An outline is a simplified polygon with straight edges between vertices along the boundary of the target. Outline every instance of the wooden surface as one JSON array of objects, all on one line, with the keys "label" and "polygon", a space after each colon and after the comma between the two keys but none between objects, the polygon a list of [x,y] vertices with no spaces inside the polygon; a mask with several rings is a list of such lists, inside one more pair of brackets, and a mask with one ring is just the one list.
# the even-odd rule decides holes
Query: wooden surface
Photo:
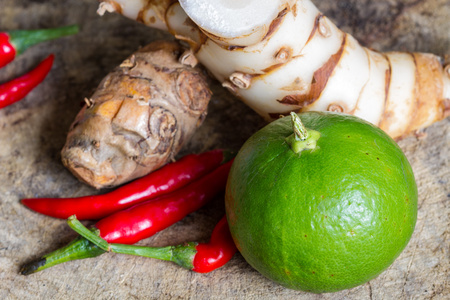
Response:
[{"label": "wooden surface", "polygon": [[[81,32],[76,36],[42,44],[27,51],[13,63],[0,70],[0,82],[4,82],[29,70],[52,51],[56,54],[54,67],[47,79],[24,100],[0,111],[0,299],[447,299],[450,294],[450,253],[449,249],[450,199],[450,173],[449,169],[450,130],[448,118],[426,129],[422,138],[410,137],[399,143],[412,164],[419,188],[419,209],[416,230],[409,245],[392,266],[375,279],[359,287],[333,294],[316,295],[285,289],[262,277],[237,254],[225,267],[208,274],[196,274],[169,263],[149,259],[109,254],[95,258],[66,263],[27,277],[18,274],[20,266],[71,241],[76,236],[63,221],[39,215],[20,205],[19,200],[25,197],[65,197],[92,194],[98,192],[76,180],[60,163],[60,153],[69,126],[82,104],[107,72],[140,46],[157,39],[171,37],[116,15],[96,16],[96,0],[41,1],[31,0],[2,0],[0,5],[0,30],[27,29],[58,26],[77,23],[81,26]],[[379,50],[405,50],[431,52],[441,55],[450,54],[450,0],[389,0],[371,1],[365,0],[335,1],[315,1],[322,10],[342,28],[356,36],[363,44]],[[216,84],[213,88],[215,95],[209,109],[209,114],[204,124],[180,155],[224,147],[237,150],[250,135],[265,124],[260,118]],[[214,225],[223,213],[223,196],[170,228],[140,243],[144,245],[169,245],[191,240],[206,241]]]}]

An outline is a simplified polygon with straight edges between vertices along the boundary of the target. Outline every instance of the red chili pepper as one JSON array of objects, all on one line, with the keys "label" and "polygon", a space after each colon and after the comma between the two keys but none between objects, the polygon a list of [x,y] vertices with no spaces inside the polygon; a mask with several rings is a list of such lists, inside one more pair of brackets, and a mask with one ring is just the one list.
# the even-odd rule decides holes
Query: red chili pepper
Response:
[{"label": "red chili pepper", "polygon": [[100,231],[100,236],[104,239],[109,242],[128,244],[133,244],[145,238],[149,237],[166,228],[185,217],[186,215],[199,209],[225,188],[229,170],[233,161],[229,161],[218,168],[214,171],[198,180],[193,182],[186,186],[169,194],[163,195],[155,199],[140,203],[125,210],[120,211],[103,219],[96,223],[95,227]]},{"label": "red chili pepper", "polygon": [[68,225],[81,235],[105,251],[117,253],[134,255],[164,260],[173,262],[183,267],[199,273],[205,273],[210,272],[224,265],[233,257],[237,250],[231,235],[225,215],[218,223],[213,230],[209,243],[200,243],[192,242],[182,245],[163,247],[155,247],[137,246],[114,243],[110,244],[90,230],[85,227],[73,216],[68,219]]},{"label": "red chili pepper", "polygon": [[32,30],[18,30],[0,33],[0,68],[12,61],[15,57],[23,52],[31,46],[41,42],[65,36],[74,34],[78,32],[78,26],[74,25],[64,27]]},{"label": "red chili pepper", "polygon": [[0,68],[6,65],[10,62],[13,61],[15,57],[17,52],[15,49],[14,45],[11,44],[9,35],[6,33],[2,32],[1,34],[0,32]]},{"label": "red chili pepper", "polygon": [[0,109],[3,108],[20,100],[23,98],[40,83],[45,79],[51,68],[54,60],[54,56],[55,55],[51,54],[38,65],[38,66],[28,73],[1,85],[0,86]]},{"label": "red chili pepper", "polygon": [[171,192],[201,177],[210,172],[221,164],[229,159],[228,153],[221,150],[213,150],[200,154],[196,154],[186,155],[178,161],[168,164],[161,168],[143,177],[121,187],[111,192],[105,194],[72,198],[38,198],[22,199],[21,202],[29,208],[39,213],[54,217],[67,219],[70,215],[76,215],[78,220],[95,219],[99,219],[143,201]]},{"label": "red chili pepper", "polygon": [[[123,211],[117,212],[97,222],[93,230],[99,230],[100,236],[108,242],[132,244],[142,239],[147,238],[177,222],[188,214],[197,210],[211,200],[220,192],[224,190],[232,160],[219,167],[214,171],[195,181],[177,190],[165,195],[142,202]],[[80,237],[68,245],[22,267],[21,274],[26,275],[37,272],[58,264],[72,260],[98,256],[106,252],[84,238]]]},{"label": "red chili pepper", "polygon": [[201,243],[196,246],[197,253],[196,254],[193,261],[193,266],[192,270],[199,273],[205,273],[216,269],[227,263],[233,256],[236,253],[237,249],[231,235],[226,217],[224,216],[215,227],[212,233],[211,238],[209,243]]}]

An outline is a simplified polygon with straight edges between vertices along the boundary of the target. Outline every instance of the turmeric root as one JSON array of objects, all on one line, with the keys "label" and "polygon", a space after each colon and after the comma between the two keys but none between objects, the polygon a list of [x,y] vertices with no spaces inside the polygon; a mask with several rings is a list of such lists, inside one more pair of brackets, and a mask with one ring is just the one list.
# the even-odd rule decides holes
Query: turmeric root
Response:
[{"label": "turmeric root", "polygon": [[293,111],[336,111],[356,115],[377,125],[394,138],[400,138],[446,117],[450,111],[450,66],[443,66],[442,59],[432,54],[391,52],[382,53],[363,47],[351,36],[341,31],[308,0],[263,0],[259,1],[209,0],[151,1],[101,0],[99,12],[116,11],[151,26],[166,29],[180,39],[189,43],[199,61],[227,88],[267,120],[272,120]]},{"label": "turmeric root", "polygon": [[141,49],[132,55],[119,66],[104,78],[91,98],[86,100],[86,104],[79,113],[71,126],[66,143],[62,151],[62,161],[71,172],[81,180],[96,188],[115,186],[149,173],[170,161],[201,124],[206,115],[206,111],[211,95],[208,85],[200,70],[179,62],[179,58],[183,52],[183,48],[175,42],[155,42]]}]

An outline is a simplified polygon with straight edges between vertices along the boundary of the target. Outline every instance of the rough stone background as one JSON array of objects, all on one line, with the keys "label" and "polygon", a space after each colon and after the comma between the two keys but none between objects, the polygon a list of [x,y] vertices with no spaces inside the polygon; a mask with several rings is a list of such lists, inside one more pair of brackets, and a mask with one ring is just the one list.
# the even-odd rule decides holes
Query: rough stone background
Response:
[{"label": "rough stone background", "polygon": [[[448,118],[426,129],[424,138],[409,137],[399,143],[413,166],[419,188],[420,199],[417,227],[410,243],[394,264],[377,278],[359,287],[333,294],[316,295],[285,289],[264,278],[255,271],[237,254],[225,267],[208,274],[196,274],[169,263],[149,259],[109,254],[95,258],[66,263],[27,277],[18,274],[20,266],[71,241],[76,236],[63,221],[39,215],[28,210],[19,204],[20,198],[52,196],[59,197],[80,196],[99,192],[77,181],[60,163],[60,153],[69,126],[82,104],[84,97],[89,97],[102,78],[116,65],[137,48],[153,40],[170,37],[117,15],[96,16],[96,0],[0,0],[0,30],[29,29],[60,26],[76,23],[82,27],[79,35],[35,46],[6,67],[0,70],[0,82],[4,82],[29,70],[51,52],[56,54],[55,66],[45,81],[22,101],[0,111],[0,299],[276,299],[447,299],[450,294],[450,253],[449,249],[450,199],[450,173],[449,169],[450,129]],[[441,55],[450,54],[450,0],[359,0],[337,1],[315,1],[320,8],[343,29],[351,33],[365,45],[380,50],[400,50],[432,52]],[[216,84],[213,88],[215,95],[210,107],[207,120],[180,155],[224,146],[237,150],[250,135],[264,124],[260,118]],[[170,228],[141,243],[147,245],[167,245],[191,240],[206,241],[214,225],[223,213],[223,197],[219,197],[216,201]]]}]

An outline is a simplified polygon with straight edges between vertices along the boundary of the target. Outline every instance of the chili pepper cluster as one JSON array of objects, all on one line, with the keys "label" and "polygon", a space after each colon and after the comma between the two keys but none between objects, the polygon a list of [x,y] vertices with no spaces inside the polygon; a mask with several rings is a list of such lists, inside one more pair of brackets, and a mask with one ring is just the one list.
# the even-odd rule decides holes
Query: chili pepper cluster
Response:
[{"label": "chili pepper cluster", "polygon": [[[113,191],[105,194],[72,198],[44,198],[22,199],[22,204],[35,211],[55,218],[69,218],[68,223],[75,230],[80,233],[79,237],[66,246],[24,266],[20,273],[27,275],[67,261],[98,256],[108,251],[144,256],[173,261],[196,272],[209,272],[225,264],[237,250],[231,237],[225,217],[216,225],[209,243],[190,243],[183,245],[158,248],[131,246],[136,242],[149,237],[179,221],[187,215],[199,209],[224,190],[231,165],[227,152],[220,150],[215,150],[196,155],[188,155],[179,160]],[[58,28],[34,30],[20,30],[0,33],[0,68],[13,61],[15,57],[31,46],[41,42],[76,33],[78,29],[77,25]],[[31,71],[19,77],[0,85],[0,109],[19,101],[44,80],[53,65],[55,55],[51,54]],[[90,231],[77,220],[98,220]]]},{"label": "chili pepper cluster", "polygon": [[[68,245],[24,266],[20,273],[27,275],[67,261],[98,256],[108,251],[143,256],[172,261],[184,267],[200,273],[209,272],[223,265],[230,260],[237,250],[231,236],[225,216],[215,227],[209,243],[197,243],[159,248],[136,246],[130,245],[147,238],[179,221],[189,214],[201,208],[224,190],[233,159],[229,159],[229,153],[221,150],[214,150],[205,153],[188,155],[122,187],[105,194],[72,198],[42,198],[22,199],[23,204],[34,211],[57,218],[69,218],[68,222],[71,227],[82,235]],[[90,230],[84,227],[78,220],[94,219],[98,220]]]},{"label": "chili pepper cluster", "polygon": [[[41,42],[77,33],[79,28],[75,25],[57,28],[32,30],[18,30],[0,33],[0,68],[3,67],[14,60],[14,58],[22,53],[31,46]],[[45,79],[53,64],[55,55],[51,54],[46,58],[31,71],[6,83],[0,84],[0,109],[12,104],[22,99]]]}]

